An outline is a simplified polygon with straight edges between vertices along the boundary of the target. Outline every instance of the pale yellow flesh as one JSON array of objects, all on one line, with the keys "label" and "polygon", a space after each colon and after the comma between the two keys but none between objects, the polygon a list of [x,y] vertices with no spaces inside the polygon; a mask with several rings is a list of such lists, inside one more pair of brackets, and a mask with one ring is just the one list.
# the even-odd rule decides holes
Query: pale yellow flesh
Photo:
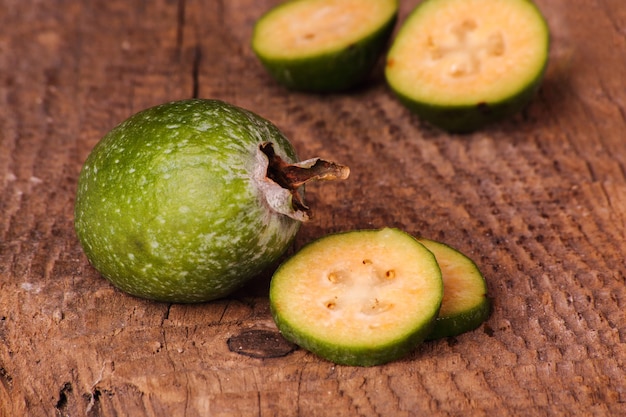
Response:
[{"label": "pale yellow flesh", "polygon": [[397,236],[400,232],[385,229],[379,232],[341,234],[325,238],[323,244],[314,244],[302,250],[293,261],[273,278],[273,300],[280,315],[284,314],[292,327],[303,329],[316,338],[358,345],[370,344],[402,337],[414,330],[423,316],[427,324],[429,316],[435,318],[441,300],[442,286],[440,271],[432,254],[411,237]]},{"label": "pale yellow flesh", "polygon": [[442,0],[424,3],[416,13],[404,25],[388,55],[387,74],[390,84],[401,91],[410,86],[412,98],[443,104],[463,104],[468,100],[473,103],[494,101],[518,91],[531,82],[541,72],[547,53],[547,29],[542,18],[531,4],[524,0]]},{"label": "pale yellow flesh", "polygon": [[299,0],[280,6],[259,21],[256,28],[253,43],[255,50],[265,56],[275,58],[301,56],[307,56],[346,46],[358,41],[371,33],[389,19],[396,9],[394,1],[384,0]]},{"label": "pale yellow flesh", "polygon": [[439,317],[451,317],[469,311],[484,302],[486,293],[486,284],[480,272],[477,267],[468,257],[446,245],[441,243],[425,239],[418,239],[425,246],[434,254],[441,269],[444,288],[444,293],[440,311],[439,312]]}]

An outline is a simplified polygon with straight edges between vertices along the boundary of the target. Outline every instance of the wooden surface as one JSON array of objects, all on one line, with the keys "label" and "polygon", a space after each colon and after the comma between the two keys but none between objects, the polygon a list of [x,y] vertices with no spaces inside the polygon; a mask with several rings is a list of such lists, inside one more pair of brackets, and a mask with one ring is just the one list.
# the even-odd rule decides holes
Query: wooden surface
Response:
[{"label": "wooden surface", "polygon": [[[248,48],[252,24],[277,1],[142,0],[2,0],[0,12],[0,416],[442,416],[626,415],[626,10],[622,0],[539,0],[553,35],[550,66],[540,93],[527,110],[513,119],[466,136],[449,135],[428,126],[407,112],[391,95],[378,71],[367,86],[352,93],[323,96],[291,93],[273,83]],[[302,158],[322,156],[351,166],[352,176],[344,183],[309,186],[307,197],[316,217],[302,228],[290,253],[310,240],[334,231],[389,226],[446,242],[471,256],[483,270],[494,305],[493,315],[481,328],[453,339],[425,343],[407,358],[384,366],[365,368],[337,366],[280,342],[268,311],[267,287],[271,270],[228,299],[200,305],[171,305],[132,298],[114,289],[89,266],[73,232],[73,203],[78,172],[89,151],[104,133],[133,113],[156,103],[195,96],[223,99],[256,112],[276,123],[292,140]],[[400,22],[418,1],[402,1]]]}]

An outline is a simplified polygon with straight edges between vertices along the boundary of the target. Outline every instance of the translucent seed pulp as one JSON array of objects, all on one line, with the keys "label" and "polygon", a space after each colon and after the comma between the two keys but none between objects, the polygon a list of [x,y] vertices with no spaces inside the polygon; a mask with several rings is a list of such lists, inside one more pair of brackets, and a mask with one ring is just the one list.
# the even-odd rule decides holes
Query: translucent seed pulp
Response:
[{"label": "translucent seed pulp", "polygon": [[481,60],[493,57],[499,57],[505,54],[505,48],[504,37],[500,31],[496,31],[492,32],[485,37],[478,33],[479,26],[476,20],[467,18],[450,26],[448,30],[450,36],[453,40],[435,40],[432,35],[427,37],[427,48],[430,52],[430,57],[434,62],[446,58],[450,58],[450,64],[447,71],[449,75],[455,78],[469,76],[481,72]]},{"label": "translucent seed pulp", "polygon": [[333,270],[326,275],[327,281],[338,288],[332,288],[333,292],[340,293],[329,300],[324,302],[324,306],[329,310],[337,311],[342,308],[353,309],[369,316],[380,314],[388,311],[393,308],[393,303],[381,299],[379,293],[380,286],[385,285],[396,277],[395,270],[391,269],[384,270],[377,267],[371,259],[366,258],[361,261],[361,267],[343,270]]}]

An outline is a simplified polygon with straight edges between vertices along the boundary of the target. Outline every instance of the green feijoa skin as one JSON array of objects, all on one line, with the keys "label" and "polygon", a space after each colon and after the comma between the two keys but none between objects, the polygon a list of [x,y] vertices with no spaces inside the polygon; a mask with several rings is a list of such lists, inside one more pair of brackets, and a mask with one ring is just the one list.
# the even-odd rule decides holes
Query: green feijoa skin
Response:
[{"label": "green feijoa skin", "polygon": [[325,236],[307,245],[282,264],[273,275],[270,286],[270,309],[278,328],[286,339],[331,362],[356,366],[371,366],[386,363],[403,357],[416,348],[432,330],[443,296],[443,286],[440,269],[433,254],[413,237],[397,229],[386,228],[378,230],[359,230]]},{"label": "green feijoa skin", "polygon": [[144,110],[132,116],[105,135],[90,153],[79,176],[75,207],[75,230],[86,255],[92,265],[118,288],[135,296],[167,302],[201,302],[227,296],[278,259],[292,240],[302,221],[307,220],[307,208],[303,201],[302,183],[314,179],[346,178],[349,170],[345,167],[317,159],[299,162],[291,144],[273,124],[252,112],[218,100],[194,99],[167,103]]},{"label": "green feijoa skin", "polygon": [[461,252],[443,243],[423,238],[419,238],[420,242],[433,253],[441,269],[444,288],[442,304],[433,331],[426,337],[431,340],[458,335],[477,328],[490,316],[491,304],[487,294],[487,286],[483,276],[474,262]]},{"label": "green feijoa skin", "polygon": [[315,92],[329,92],[346,90],[364,81],[370,74],[386,48],[397,18],[398,8],[398,0],[292,0],[280,4],[263,15],[256,23],[251,41],[253,51],[267,70],[276,80],[290,89]]},{"label": "green feijoa skin", "polygon": [[414,9],[402,25],[388,53],[385,71],[387,82],[401,102],[423,119],[447,131],[462,133],[470,132],[519,112],[533,97],[541,84],[548,61],[550,38],[548,26],[540,11],[531,0],[425,0]]}]

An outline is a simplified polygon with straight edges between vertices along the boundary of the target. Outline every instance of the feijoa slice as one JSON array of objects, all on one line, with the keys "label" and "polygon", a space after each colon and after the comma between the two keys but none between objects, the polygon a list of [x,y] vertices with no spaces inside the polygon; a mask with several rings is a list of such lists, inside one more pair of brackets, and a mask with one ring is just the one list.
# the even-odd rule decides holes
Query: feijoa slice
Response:
[{"label": "feijoa slice", "polygon": [[418,240],[434,254],[442,273],[444,292],[442,303],[433,331],[428,335],[428,339],[437,339],[445,337],[455,336],[474,329],[481,325],[490,315],[490,302],[487,296],[487,288],[485,280],[476,264],[467,256],[455,249],[443,243],[423,238]]},{"label": "feijoa slice", "polygon": [[258,20],[255,26],[252,38],[252,49],[271,75],[279,82],[291,89],[304,91],[327,92],[348,89],[363,81],[371,72],[386,47],[397,17],[398,9],[398,0],[291,0],[274,7]]},{"label": "feijoa slice", "polygon": [[518,112],[530,101],[541,83],[548,62],[549,44],[549,31],[546,21],[535,4],[528,0],[426,0],[416,7],[403,24],[388,54],[385,72],[388,84],[402,102],[425,120],[448,131],[457,132],[469,132]]},{"label": "feijoa slice", "polygon": [[270,307],[274,320],[285,338],[334,363],[358,366],[371,366],[395,360],[407,354],[423,341],[431,331],[438,313],[443,295],[443,286],[439,267],[433,254],[413,237],[397,229],[386,228],[378,230],[360,230],[328,235],[307,245],[280,266],[273,276],[270,286]]}]

